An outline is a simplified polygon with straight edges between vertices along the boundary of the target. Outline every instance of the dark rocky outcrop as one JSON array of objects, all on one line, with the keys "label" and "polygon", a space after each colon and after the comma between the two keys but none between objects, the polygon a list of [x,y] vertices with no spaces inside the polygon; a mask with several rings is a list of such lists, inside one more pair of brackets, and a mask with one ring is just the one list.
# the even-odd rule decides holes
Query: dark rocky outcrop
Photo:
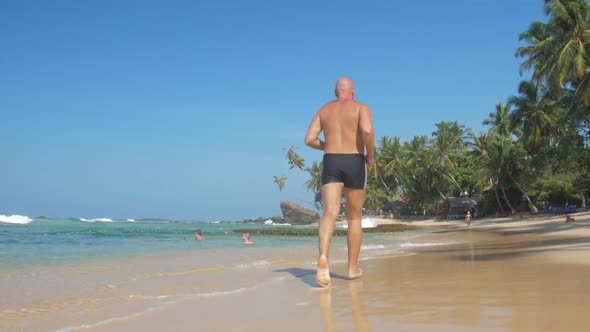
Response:
[{"label": "dark rocky outcrop", "polygon": [[306,225],[311,224],[318,221],[320,217],[318,212],[300,206],[292,202],[281,202],[280,206],[283,216],[283,222],[288,223],[294,225]]}]

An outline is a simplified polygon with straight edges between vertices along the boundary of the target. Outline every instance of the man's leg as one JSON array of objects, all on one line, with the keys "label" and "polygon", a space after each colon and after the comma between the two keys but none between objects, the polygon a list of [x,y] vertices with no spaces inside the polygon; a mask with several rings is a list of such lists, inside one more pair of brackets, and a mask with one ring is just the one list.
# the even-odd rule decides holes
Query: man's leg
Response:
[{"label": "man's leg", "polygon": [[346,211],[348,226],[347,236],[348,254],[348,277],[353,279],[362,276],[362,271],[358,266],[358,261],[362,240],[363,234],[361,221],[362,219],[362,212],[365,196],[365,190],[361,189],[346,189]]},{"label": "man's leg", "polygon": [[323,287],[330,287],[331,285],[329,271],[329,256],[331,240],[333,233],[336,219],[340,211],[343,186],[343,183],[330,183],[322,186],[323,215],[319,223],[319,231],[318,235],[319,243],[319,252],[317,276],[318,283]]}]

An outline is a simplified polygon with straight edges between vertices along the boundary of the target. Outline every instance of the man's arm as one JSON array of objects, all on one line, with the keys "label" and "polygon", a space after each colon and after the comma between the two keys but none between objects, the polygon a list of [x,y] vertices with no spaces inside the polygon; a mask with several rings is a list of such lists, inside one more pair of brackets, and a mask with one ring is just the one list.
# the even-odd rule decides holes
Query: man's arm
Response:
[{"label": "man's arm", "polygon": [[319,113],[317,113],[312,120],[309,126],[305,139],[305,144],[315,149],[324,151],[324,142],[319,139],[319,136],[322,130],[321,128],[321,124],[320,120]]},{"label": "man's arm", "polygon": [[375,162],[374,155],[374,132],[373,125],[370,108],[366,104],[360,109],[359,120],[360,128],[362,139],[367,151],[367,162],[368,166],[372,166]]}]

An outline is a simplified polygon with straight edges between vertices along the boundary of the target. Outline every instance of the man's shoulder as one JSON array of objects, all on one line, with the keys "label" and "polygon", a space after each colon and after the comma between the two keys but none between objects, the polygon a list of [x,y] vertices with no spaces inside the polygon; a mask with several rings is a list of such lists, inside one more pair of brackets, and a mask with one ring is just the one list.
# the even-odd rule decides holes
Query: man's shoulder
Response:
[{"label": "man's shoulder", "polygon": [[322,106],[319,110],[318,113],[324,113],[328,110],[334,107],[336,103],[336,101],[330,101],[323,105]]},{"label": "man's shoulder", "polygon": [[364,108],[369,108],[369,105],[359,101],[355,100],[348,100],[344,102],[336,100],[331,100],[333,101],[328,102],[321,107],[320,110],[329,108],[334,107],[340,106],[344,103],[349,105],[353,105]]},{"label": "man's shoulder", "polygon": [[324,104],[321,108],[322,109],[329,107],[333,105],[335,105],[339,102],[337,100],[334,100],[330,101]]},{"label": "man's shoulder", "polygon": [[369,108],[369,105],[365,103],[357,101],[355,101],[359,106],[365,108]]}]

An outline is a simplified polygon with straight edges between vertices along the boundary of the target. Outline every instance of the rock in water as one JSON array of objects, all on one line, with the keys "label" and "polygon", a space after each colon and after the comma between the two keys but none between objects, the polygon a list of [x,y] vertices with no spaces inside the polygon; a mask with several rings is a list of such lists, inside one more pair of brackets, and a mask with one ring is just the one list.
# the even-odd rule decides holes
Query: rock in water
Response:
[{"label": "rock in water", "polygon": [[281,202],[280,206],[283,216],[284,222],[294,225],[304,225],[311,224],[318,221],[320,217],[319,213],[313,210],[308,209],[298,205],[292,202]]}]

